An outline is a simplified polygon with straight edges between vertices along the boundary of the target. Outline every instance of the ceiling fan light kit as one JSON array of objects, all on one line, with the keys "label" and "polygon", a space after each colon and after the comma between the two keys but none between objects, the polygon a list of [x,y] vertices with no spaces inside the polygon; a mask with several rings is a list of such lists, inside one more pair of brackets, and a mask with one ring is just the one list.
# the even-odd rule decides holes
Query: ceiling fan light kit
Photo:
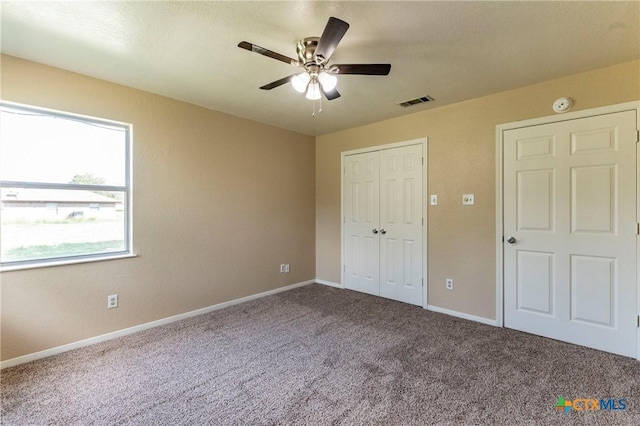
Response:
[{"label": "ceiling fan light kit", "polygon": [[291,81],[294,90],[300,93],[306,93],[305,98],[316,101],[324,95],[329,100],[337,99],[341,94],[336,90],[337,82],[336,74],[367,75],[389,75],[391,64],[334,64],[329,66],[329,61],[335,49],[349,28],[349,24],[335,17],[330,17],[326,25],[321,37],[310,37],[300,40],[297,44],[296,49],[298,59],[293,59],[254,44],[245,41],[239,42],[238,47],[287,63],[295,67],[305,69],[302,73],[292,75],[262,86],[261,90],[270,90]]}]

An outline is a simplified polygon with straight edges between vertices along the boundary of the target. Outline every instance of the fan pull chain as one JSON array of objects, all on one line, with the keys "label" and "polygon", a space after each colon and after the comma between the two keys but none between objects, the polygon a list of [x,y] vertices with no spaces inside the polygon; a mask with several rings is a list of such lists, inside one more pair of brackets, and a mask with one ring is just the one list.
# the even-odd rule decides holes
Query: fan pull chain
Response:
[{"label": "fan pull chain", "polygon": [[[316,109],[315,108],[316,104],[316,100],[314,99],[312,103],[312,117],[316,118],[315,117],[315,113]],[[322,113],[323,112],[322,105],[322,96],[319,100],[319,106],[318,113]]]}]

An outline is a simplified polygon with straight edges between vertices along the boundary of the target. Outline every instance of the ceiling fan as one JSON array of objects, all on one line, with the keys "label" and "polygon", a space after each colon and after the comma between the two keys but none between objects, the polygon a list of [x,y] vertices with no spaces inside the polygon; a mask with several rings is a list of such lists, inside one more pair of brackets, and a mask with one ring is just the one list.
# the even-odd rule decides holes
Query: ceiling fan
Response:
[{"label": "ceiling fan", "polygon": [[294,59],[259,46],[245,41],[239,42],[238,47],[287,63],[295,67],[305,69],[300,73],[291,75],[260,87],[260,89],[269,90],[291,82],[295,90],[301,93],[306,93],[306,99],[319,100],[322,92],[329,101],[341,97],[336,88],[337,80],[335,74],[368,75],[389,75],[391,64],[335,64],[329,65],[329,61],[334,51],[349,27],[348,23],[337,18],[330,16],[321,37],[308,37],[299,41],[296,48],[298,59]]}]

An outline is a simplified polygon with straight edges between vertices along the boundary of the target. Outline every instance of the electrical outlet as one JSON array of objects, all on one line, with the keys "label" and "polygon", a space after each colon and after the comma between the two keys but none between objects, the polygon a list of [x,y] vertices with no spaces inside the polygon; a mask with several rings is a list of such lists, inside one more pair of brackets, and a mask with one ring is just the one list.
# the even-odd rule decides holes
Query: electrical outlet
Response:
[{"label": "electrical outlet", "polygon": [[454,283],[453,279],[447,278],[446,281],[446,289],[451,290],[455,289],[454,288]]},{"label": "electrical outlet", "polygon": [[118,307],[118,295],[116,294],[112,295],[109,295],[108,298],[107,306],[109,309]]},{"label": "electrical outlet", "polygon": [[281,264],[280,267],[280,273],[289,273],[290,271],[290,265],[288,264]]},{"label": "electrical outlet", "polygon": [[462,204],[465,205],[474,205],[474,194],[463,194],[463,200]]}]

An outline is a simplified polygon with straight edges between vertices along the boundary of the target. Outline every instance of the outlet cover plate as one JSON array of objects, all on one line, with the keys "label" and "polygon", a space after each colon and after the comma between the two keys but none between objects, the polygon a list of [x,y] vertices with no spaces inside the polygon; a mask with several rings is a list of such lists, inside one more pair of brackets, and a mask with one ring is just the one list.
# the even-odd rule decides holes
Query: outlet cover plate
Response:
[{"label": "outlet cover plate", "polygon": [[118,295],[116,294],[112,295],[110,295],[108,296],[108,300],[107,307],[110,309],[119,307],[118,306]]},{"label": "outlet cover plate", "polygon": [[465,205],[474,205],[474,194],[463,194],[463,200],[462,204]]}]

